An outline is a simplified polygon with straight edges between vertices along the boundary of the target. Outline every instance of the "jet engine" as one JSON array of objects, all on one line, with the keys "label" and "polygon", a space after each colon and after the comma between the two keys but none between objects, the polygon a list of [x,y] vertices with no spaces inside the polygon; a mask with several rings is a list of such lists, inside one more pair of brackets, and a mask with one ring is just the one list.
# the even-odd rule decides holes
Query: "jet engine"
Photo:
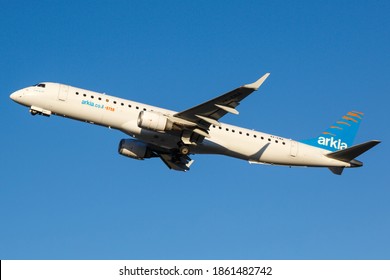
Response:
[{"label": "jet engine", "polygon": [[119,154],[135,159],[141,160],[147,158],[149,158],[153,157],[153,152],[148,147],[146,143],[137,140],[129,139],[122,139],[119,144],[118,151]]},{"label": "jet engine", "polygon": [[173,130],[175,126],[174,123],[161,113],[149,111],[141,111],[138,117],[137,123],[138,127],[145,129],[156,131],[168,131]]}]

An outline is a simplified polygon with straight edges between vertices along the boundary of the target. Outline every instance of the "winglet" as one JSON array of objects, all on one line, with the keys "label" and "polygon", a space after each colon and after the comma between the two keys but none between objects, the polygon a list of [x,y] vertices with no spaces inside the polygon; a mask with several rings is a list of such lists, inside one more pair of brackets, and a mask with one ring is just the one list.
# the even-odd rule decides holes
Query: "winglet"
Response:
[{"label": "winglet", "polygon": [[259,79],[256,82],[242,86],[245,88],[253,89],[254,90],[258,90],[258,89],[262,84],[268,77],[270,74],[271,73],[267,73],[264,75]]}]

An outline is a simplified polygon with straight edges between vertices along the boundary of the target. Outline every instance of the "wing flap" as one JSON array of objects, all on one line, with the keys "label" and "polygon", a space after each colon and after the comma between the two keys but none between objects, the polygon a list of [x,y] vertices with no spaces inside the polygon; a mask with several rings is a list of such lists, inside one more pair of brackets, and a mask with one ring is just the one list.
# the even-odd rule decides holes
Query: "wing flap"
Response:
[{"label": "wing flap", "polygon": [[169,168],[178,171],[189,171],[192,164],[195,161],[186,155],[182,155],[176,154],[178,155],[168,154],[159,154],[159,156],[162,160],[168,167]]}]

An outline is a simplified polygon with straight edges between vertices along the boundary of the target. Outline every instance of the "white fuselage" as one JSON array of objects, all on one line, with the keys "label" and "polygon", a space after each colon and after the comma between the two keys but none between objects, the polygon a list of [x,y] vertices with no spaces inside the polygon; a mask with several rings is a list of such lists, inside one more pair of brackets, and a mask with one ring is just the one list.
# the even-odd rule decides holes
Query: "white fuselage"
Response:
[{"label": "white fuselage", "polygon": [[[45,87],[28,87],[15,92],[10,96],[13,100],[32,109],[37,112],[48,115],[53,114],[116,129],[154,146],[169,149],[175,149],[180,139],[179,133],[159,132],[143,129],[137,126],[137,120],[141,111],[155,111],[171,116],[177,112],[157,107],[70,86],[56,83],[45,83]],[[209,138],[205,138],[202,143],[190,147],[191,154],[219,154],[246,160],[252,163],[260,163],[295,166],[350,167],[350,163],[340,161],[324,156],[331,151],[307,145],[290,139],[222,123],[220,126],[211,125],[209,129]]]}]

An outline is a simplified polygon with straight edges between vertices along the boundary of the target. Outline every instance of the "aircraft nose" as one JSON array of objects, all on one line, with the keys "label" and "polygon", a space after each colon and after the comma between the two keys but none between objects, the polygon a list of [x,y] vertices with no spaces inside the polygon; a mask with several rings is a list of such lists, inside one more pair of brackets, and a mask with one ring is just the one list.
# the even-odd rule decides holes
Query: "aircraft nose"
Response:
[{"label": "aircraft nose", "polygon": [[14,101],[15,101],[19,98],[22,97],[22,94],[20,90],[13,92],[10,96],[10,98]]}]

